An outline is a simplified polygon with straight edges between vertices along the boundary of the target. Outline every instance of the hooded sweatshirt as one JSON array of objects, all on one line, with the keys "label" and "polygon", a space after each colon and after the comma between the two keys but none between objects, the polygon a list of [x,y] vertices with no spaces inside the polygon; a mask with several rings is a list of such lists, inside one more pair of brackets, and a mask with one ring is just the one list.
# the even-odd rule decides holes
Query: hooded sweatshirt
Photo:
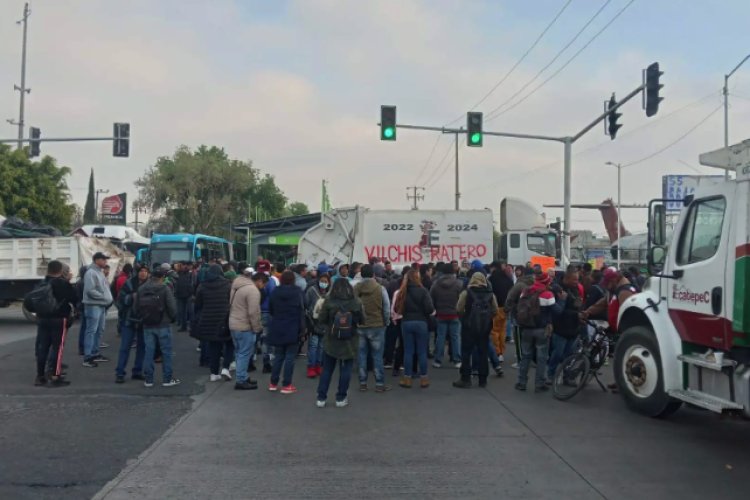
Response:
[{"label": "hooded sweatshirt", "polygon": [[490,305],[491,303],[491,313],[494,316],[498,309],[497,302],[492,292],[484,275],[480,272],[476,272],[472,276],[468,285],[468,289],[463,291],[459,297],[457,305],[457,309],[458,313],[463,319],[467,319],[472,308],[473,302],[472,294],[469,293],[469,288],[475,296],[484,294],[488,294],[492,295]]},{"label": "hooded sweatshirt", "polygon": [[106,307],[113,303],[113,299],[109,284],[101,269],[96,264],[92,264],[84,276],[83,281],[83,297],[82,304],[87,305]]},{"label": "hooded sweatshirt", "polygon": [[243,274],[237,277],[232,283],[230,298],[229,329],[233,331],[248,331],[257,333],[262,331],[260,303],[261,299],[260,292],[250,277]]},{"label": "hooded sweatshirt", "polygon": [[463,287],[463,282],[452,273],[442,275],[435,281],[430,291],[430,295],[436,310],[436,316],[438,320],[453,320],[458,318],[457,304]]}]

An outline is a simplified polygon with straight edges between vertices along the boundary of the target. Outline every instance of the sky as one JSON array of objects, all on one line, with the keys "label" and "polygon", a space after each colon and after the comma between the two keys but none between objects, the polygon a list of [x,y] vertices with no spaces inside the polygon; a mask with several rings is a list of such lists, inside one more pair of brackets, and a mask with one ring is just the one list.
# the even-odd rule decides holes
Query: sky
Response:
[{"label": "sky", "polygon": [[[660,195],[663,174],[715,174],[721,172],[698,165],[698,154],[723,147],[722,77],[750,53],[749,4],[746,0],[538,0],[521,2],[509,0],[244,0],[133,0],[126,2],[95,0],[33,0],[28,35],[26,124],[41,128],[43,137],[108,136],[115,121],[131,123],[131,158],[113,158],[111,143],[42,143],[42,150],[73,170],[69,183],[74,203],[84,205],[90,168],[94,169],[97,188],[136,197],[135,180],[161,156],[170,156],[178,146],[219,145],[233,158],[252,161],[259,170],[273,175],[290,200],[305,202],[313,211],[320,208],[321,181],[327,178],[334,207],[360,205],[374,209],[409,208],[407,186],[426,186],[421,209],[452,209],[455,202],[453,135],[399,129],[396,142],[379,141],[379,106],[397,105],[399,124],[465,127],[467,110],[485,113],[485,130],[555,136],[574,135],[602,112],[603,103],[613,92],[622,97],[641,84],[641,69],[658,60],[663,71],[663,101],[656,116],[647,118],[637,97],[622,107],[622,128],[613,142],[599,125],[573,145],[573,203],[595,203],[617,195],[617,172],[605,162],[633,164],[622,169],[622,203],[645,203]],[[499,208],[501,200],[508,195],[530,201],[552,221],[563,211],[541,206],[563,202],[563,145],[556,143],[485,136],[483,148],[470,148],[459,142],[461,209]],[[11,89],[20,82],[22,0],[0,0],[0,137],[15,138],[18,130],[3,120],[18,117],[18,93]],[[750,62],[730,78],[730,144],[750,137]],[[572,228],[605,232],[598,212],[574,209]],[[622,216],[630,230],[645,229],[645,209],[629,209]],[[559,17],[524,58],[520,60],[560,11]],[[504,104],[507,111],[492,119],[491,111]]]}]

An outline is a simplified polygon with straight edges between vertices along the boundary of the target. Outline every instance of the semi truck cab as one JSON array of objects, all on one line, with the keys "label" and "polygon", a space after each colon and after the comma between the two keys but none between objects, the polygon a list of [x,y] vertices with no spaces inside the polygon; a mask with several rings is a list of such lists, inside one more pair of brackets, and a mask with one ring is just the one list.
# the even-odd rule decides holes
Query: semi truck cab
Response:
[{"label": "semi truck cab", "polygon": [[686,198],[670,243],[665,238],[666,216],[663,200],[656,200],[650,205],[648,260],[652,275],[641,293],[629,298],[621,307],[619,321],[620,338],[615,351],[614,376],[629,408],[654,417],[670,415],[685,402],[717,413],[738,412],[750,417],[750,294],[747,289],[750,275],[750,141],[730,148],[738,177],[721,183],[701,185],[692,196]]}]

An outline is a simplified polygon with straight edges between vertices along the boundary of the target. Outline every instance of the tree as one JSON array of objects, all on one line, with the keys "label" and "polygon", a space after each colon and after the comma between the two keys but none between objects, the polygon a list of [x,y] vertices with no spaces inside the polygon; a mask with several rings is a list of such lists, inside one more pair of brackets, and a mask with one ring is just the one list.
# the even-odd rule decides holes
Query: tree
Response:
[{"label": "tree", "polygon": [[136,183],[143,206],[150,210],[153,219],[159,221],[159,227],[166,231],[184,231],[214,235],[231,235],[230,224],[246,220],[250,212],[258,209],[270,217],[282,216],[288,200],[270,175],[263,175],[252,167],[252,163],[229,158],[222,148],[202,146],[193,151],[186,146],[179,147],[172,157],[160,157]]},{"label": "tree", "polygon": [[91,170],[87,197],[85,206],[84,210],[83,219],[84,224],[95,224],[97,221],[97,209],[95,199],[95,192],[94,173],[92,168]]},{"label": "tree", "polygon": [[286,207],[286,211],[287,215],[291,216],[295,216],[306,215],[310,213],[308,206],[304,203],[300,202],[293,202]]},{"label": "tree", "polygon": [[33,162],[29,159],[25,150],[12,151],[10,146],[0,144],[0,206],[0,212],[8,216],[15,216],[33,223],[51,225],[63,231],[70,229],[74,209],[70,202],[69,189],[65,178],[71,173],[69,167],[58,167],[54,158],[45,155],[40,161]]}]

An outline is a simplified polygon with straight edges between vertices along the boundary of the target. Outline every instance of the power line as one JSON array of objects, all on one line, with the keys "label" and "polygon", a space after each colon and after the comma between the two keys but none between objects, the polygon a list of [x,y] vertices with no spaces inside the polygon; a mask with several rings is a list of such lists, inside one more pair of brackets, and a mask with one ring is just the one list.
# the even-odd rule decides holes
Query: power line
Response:
[{"label": "power line", "polygon": [[613,0],[607,0],[586,22],[579,30],[567,43],[563,48],[558,51],[550,61],[529,80],[517,91],[502,103],[498,106],[494,108],[487,113],[488,117],[487,121],[492,119],[491,115],[501,109],[521,94],[533,83],[551,66],[559,59],[562,55],[582,34],[610,3]]},{"label": "power line", "polygon": [[662,153],[668,149],[675,145],[684,139],[697,129],[707,121],[717,112],[723,107],[720,105],[694,126],[691,128],[684,134],[675,140],[664,147],[649,155],[638,160],[633,161],[622,165],[623,168],[635,165],[641,163],[650,159]]},{"label": "power line", "polygon": [[434,144],[429,155],[422,168],[415,180],[415,184],[417,184],[419,180],[422,176],[433,157],[435,151],[443,135],[444,134],[437,134],[437,139]]},{"label": "power line", "polygon": [[[431,188],[436,185],[439,180],[443,177],[448,170],[450,166],[450,162],[448,161],[440,172],[427,187]],[[466,142],[465,136],[461,145],[455,147],[462,147]],[[455,138],[451,145],[455,146],[457,141]],[[435,170],[438,171],[439,167]]]},{"label": "power line", "polygon": [[496,114],[485,119],[485,123],[491,121],[515,108],[524,102],[560,73],[587,48],[612,24],[636,1],[634,0],[630,0],[621,10],[617,12],[613,18],[590,39],[559,68],[549,77],[536,87],[528,94],[514,104],[502,111],[498,112],[502,105],[489,113],[491,114],[495,113]]},{"label": "power line", "polygon": [[[492,87],[488,93],[473,106],[470,110],[473,111],[495,92],[514,72],[539,43],[545,35],[552,27],[571,4],[573,0],[568,0],[557,13],[535,40],[532,44],[525,52],[497,83]],[[460,116],[445,125],[445,126],[449,126],[460,121],[465,116],[460,114]]]},{"label": "power line", "polygon": [[428,188],[432,186],[431,181],[442,166],[446,161],[453,150],[455,142],[455,138],[449,145],[443,157],[438,164],[438,166],[433,170],[423,184],[428,187]]}]

